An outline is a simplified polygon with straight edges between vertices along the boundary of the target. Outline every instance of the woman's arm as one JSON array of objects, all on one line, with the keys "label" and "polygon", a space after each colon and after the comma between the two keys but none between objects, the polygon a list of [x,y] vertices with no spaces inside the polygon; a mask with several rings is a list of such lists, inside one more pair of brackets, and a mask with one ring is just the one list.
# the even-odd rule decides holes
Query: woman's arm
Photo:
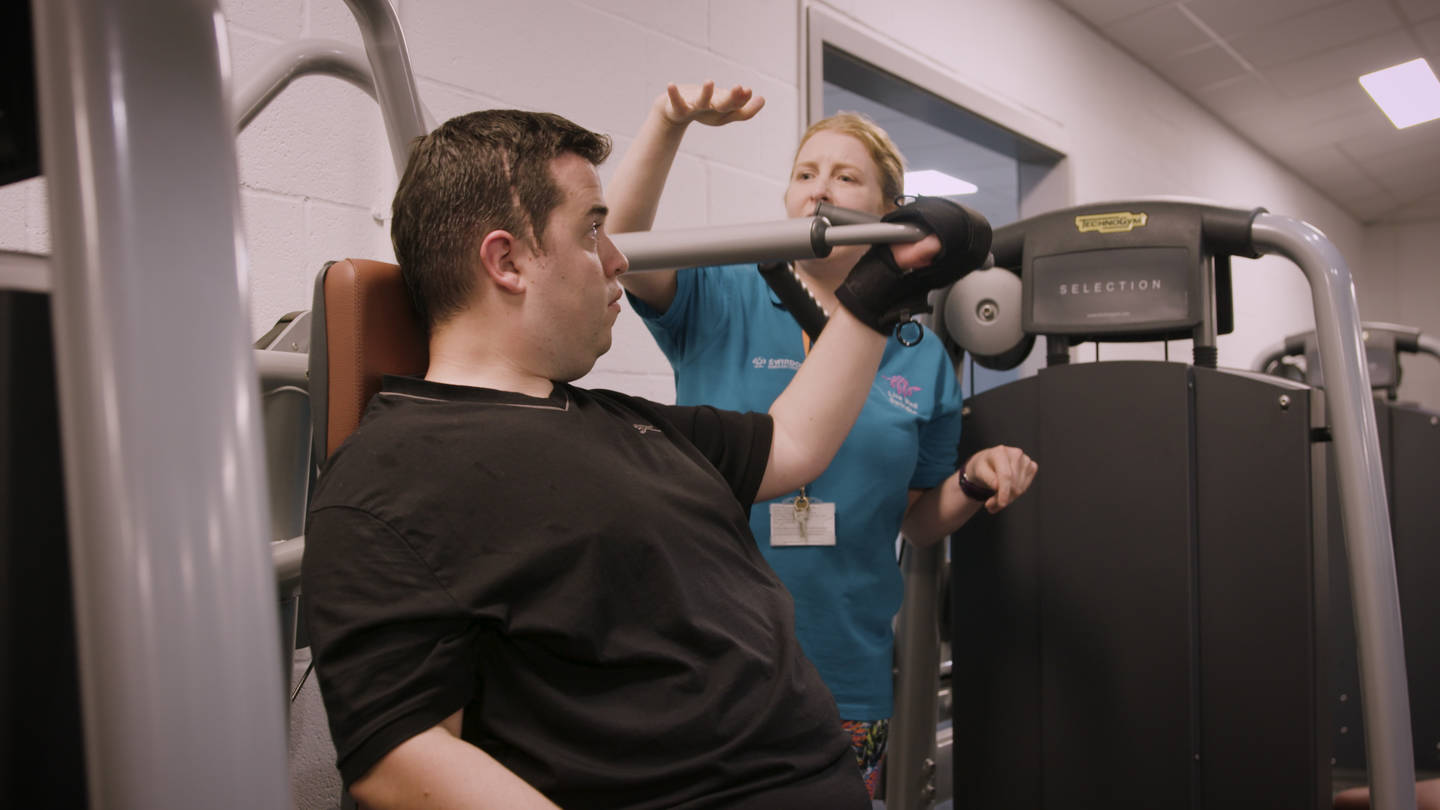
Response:
[{"label": "woman's arm", "polygon": [[[655,99],[635,139],[613,175],[606,194],[608,207],[607,228],[612,234],[649,230],[653,224],[665,183],[686,130],[691,122],[717,126],[752,118],[764,105],[765,100],[740,85],[716,93],[713,80],[701,85],[668,85],[666,91]],[[674,269],[623,274],[620,280],[628,291],[658,311],[664,312],[673,300],[676,288]]]},{"label": "woman's arm", "polygon": [[[939,485],[928,490],[911,490],[909,508],[902,524],[902,532],[912,544],[923,547],[934,543],[957,530],[983,507],[992,514],[1001,511],[1027,490],[1038,469],[1038,464],[1020,449],[1001,445],[983,450],[970,457],[963,466]],[[971,481],[994,491],[994,495],[983,502],[971,498],[960,488],[959,479],[962,473]]]}]

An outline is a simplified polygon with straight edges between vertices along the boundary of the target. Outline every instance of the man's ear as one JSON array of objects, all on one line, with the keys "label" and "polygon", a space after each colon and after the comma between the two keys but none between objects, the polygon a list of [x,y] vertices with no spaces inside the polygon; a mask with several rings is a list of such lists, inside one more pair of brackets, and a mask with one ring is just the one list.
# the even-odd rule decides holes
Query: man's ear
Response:
[{"label": "man's ear", "polygon": [[495,230],[486,234],[482,241],[479,249],[481,264],[488,278],[503,291],[517,294],[525,291],[526,279],[520,269],[520,263],[528,258],[530,251],[526,243],[506,230]]}]

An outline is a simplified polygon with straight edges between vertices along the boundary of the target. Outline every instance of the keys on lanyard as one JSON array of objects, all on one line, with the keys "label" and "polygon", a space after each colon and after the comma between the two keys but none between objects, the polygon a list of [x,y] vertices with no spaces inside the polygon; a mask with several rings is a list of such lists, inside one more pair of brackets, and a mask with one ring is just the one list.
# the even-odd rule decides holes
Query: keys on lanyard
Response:
[{"label": "keys on lanyard", "polygon": [[802,486],[794,503],[795,521],[800,535],[802,539],[808,539],[808,523],[810,515],[810,501],[805,492],[805,488]]}]

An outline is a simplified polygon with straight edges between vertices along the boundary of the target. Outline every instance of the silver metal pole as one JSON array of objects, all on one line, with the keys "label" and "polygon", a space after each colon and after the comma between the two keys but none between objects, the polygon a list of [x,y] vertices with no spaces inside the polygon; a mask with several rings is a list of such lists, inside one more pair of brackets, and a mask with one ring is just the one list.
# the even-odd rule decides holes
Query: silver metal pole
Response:
[{"label": "silver metal pole", "polygon": [[292,538],[272,543],[271,547],[274,575],[277,581],[283,583],[292,583],[298,580],[301,574],[301,567],[304,549],[304,536],[299,536]]},{"label": "silver metal pole", "polygon": [[1260,214],[1255,218],[1252,233],[1257,251],[1285,255],[1302,267],[1312,289],[1317,335],[1331,421],[1350,571],[1373,807],[1383,810],[1412,810],[1416,805],[1413,756],[1401,621],[1390,524],[1368,367],[1352,279],[1345,260],[1329,240],[1314,226],[1288,217]]},{"label": "silver metal pole", "polygon": [[222,19],[214,0],[152,0],[144,4],[97,0],[50,0],[34,3],[38,95],[54,248],[53,304],[89,795],[92,808],[288,808],[284,685],[276,640],[277,596],[269,551],[258,398],[242,290],[235,146],[220,59]]},{"label": "silver metal pole", "polygon": [[1193,346],[1215,349],[1217,342],[1217,325],[1215,293],[1216,281],[1215,256],[1204,256],[1201,263],[1201,272],[1200,295],[1202,299],[1201,314],[1201,322],[1195,329],[1193,337]]},{"label": "silver metal pole", "polygon": [[916,226],[899,223],[881,223],[833,226],[823,216],[765,222],[664,231],[633,232],[613,235],[613,241],[628,258],[630,271],[641,271],[812,258],[828,255],[833,247],[843,245],[912,242],[922,238],[926,233]]},{"label": "silver metal pole", "polygon": [[412,141],[428,132],[431,127],[419,98],[402,31],[396,13],[388,0],[345,0],[358,24],[373,73],[378,102],[381,108],[397,174],[401,176],[408,161]]},{"label": "silver metal pole", "polygon": [[294,386],[308,391],[309,358],[307,353],[277,350],[257,349],[253,353],[261,388],[268,388],[278,386]]},{"label": "silver metal pole", "polygon": [[1423,334],[1418,337],[1418,347],[1420,353],[1426,353],[1440,360],[1440,340]]},{"label": "silver metal pole", "polygon": [[833,226],[826,230],[825,241],[831,247],[862,244],[883,244],[919,241],[928,233],[917,226],[904,223],[874,223]]},{"label": "silver metal pole", "polygon": [[822,237],[829,222],[818,218],[798,218],[766,222],[662,231],[651,231],[615,234],[612,238],[616,245],[628,258],[630,271],[637,271],[808,258],[827,253]]},{"label": "silver metal pole", "polygon": [[939,639],[938,626],[940,575],[945,543],[936,543],[922,549],[906,542],[902,560],[905,588],[896,642],[899,669],[895,687],[894,711],[886,760],[886,807],[895,810],[922,810],[931,806],[935,797],[935,753],[938,712]]},{"label": "silver metal pole", "polygon": [[335,41],[315,39],[307,39],[285,43],[261,69],[258,75],[238,92],[232,107],[236,131],[243,131],[260,111],[295,79],[308,74],[330,75],[347,81],[378,100],[374,78],[364,51],[360,47]]}]

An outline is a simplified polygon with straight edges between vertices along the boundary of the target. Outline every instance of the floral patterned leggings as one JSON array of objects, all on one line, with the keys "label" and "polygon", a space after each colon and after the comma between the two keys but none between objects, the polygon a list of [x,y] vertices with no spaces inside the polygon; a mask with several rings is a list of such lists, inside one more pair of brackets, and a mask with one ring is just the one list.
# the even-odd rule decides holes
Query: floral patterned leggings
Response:
[{"label": "floral patterned leggings", "polygon": [[850,738],[851,744],[871,799],[875,798],[888,739],[889,717],[874,722],[856,721],[842,721],[842,727]]}]

